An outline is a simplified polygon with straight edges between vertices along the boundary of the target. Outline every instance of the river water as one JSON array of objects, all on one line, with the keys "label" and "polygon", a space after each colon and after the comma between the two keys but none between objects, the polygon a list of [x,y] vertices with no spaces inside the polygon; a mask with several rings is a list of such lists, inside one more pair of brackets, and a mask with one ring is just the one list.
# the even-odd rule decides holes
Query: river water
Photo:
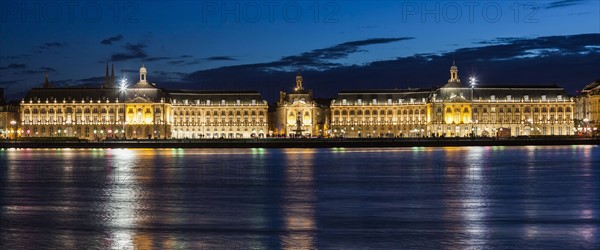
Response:
[{"label": "river water", "polygon": [[355,148],[305,149],[0,149],[0,249],[9,249],[598,249],[600,244],[600,146],[528,146],[523,147]]}]

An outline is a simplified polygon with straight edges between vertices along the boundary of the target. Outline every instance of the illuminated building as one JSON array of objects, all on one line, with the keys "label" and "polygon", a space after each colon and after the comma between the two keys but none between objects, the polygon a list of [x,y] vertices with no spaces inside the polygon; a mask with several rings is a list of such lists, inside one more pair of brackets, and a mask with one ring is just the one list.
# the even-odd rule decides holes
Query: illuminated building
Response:
[{"label": "illuminated building", "polygon": [[573,135],[574,100],[567,95],[564,89],[556,85],[477,85],[475,78],[471,79],[471,86],[463,86],[458,77],[458,68],[453,65],[451,69],[451,77],[446,85],[434,91],[430,99],[431,105],[431,118],[430,133],[441,134],[448,136],[468,136],[472,133],[477,136],[495,136],[502,130],[509,130],[511,136],[541,135]]},{"label": "illuminated building", "polygon": [[450,79],[441,87],[433,89],[370,90],[341,91],[330,103],[329,107],[319,99],[313,98],[312,91],[304,89],[302,76],[298,73],[294,90],[289,93],[281,91],[275,112],[269,113],[267,103],[258,92],[246,91],[161,90],[147,80],[147,69],[142,65],[137,83],[130,85],[123,78],[118,84],[114,78],[114,67],[110,77],[107,65],[105,82],[98,88],[53,88],[46,78],[43,88],[33,88],[19,104],[20,126],[14,126],[19,136],[38,137],[75,137],[87,139],[132,138],[246,138],[273,136],[411,137],[525,136],[534,135],[572,135],[576,130],[574,123],[575,111],[587,121],[593,122],[599,119],[600,105],[600,88],[598,83],[588,85],[576,106],[573,98],[568,97],[564,89],[556,85],[479,85],[473,76],[466,87],[458,78],[458,69],[454,64],[450,69]]},{"label": "illuminated building", "polygon": [[408,89],[404,90],[358,91],[346,91],[339,93],[331,105],[333,133],[338,136],[359,137],[442,137],[492,136],[503,135],[517,136],[540,135],[572,135],[574,130],[573,122],[575,103],[573,99],[568,97],[563,88],[555,85],[477,85],[475,77],[471,79],[471,86],[463,86],[458,76],[458,69],[454,64],[450,70],[450,78],[444,86],[433,90]]},{"label": "illuminated building", "polygon": [[425,135],[428,119],[427,112],[428,106],[427,99],[431,93],[431,90],[411,89],[405,90],[376,90],[354,91],[342,91],[331,103],[331,125],[333,136],[354,137],[415,137]]},{"label": "illuminated building", "polygon": [[576,128],[579,133],[597,133],[600,123],[600,79],[585,86],[580,95],[576,97],[576,105],[577,109],[576,116],[577,128]]},{"label": "illuminated building", "polygon": [[184,91],[180,90],[168,92],[171,99],[170,107],[174,118],[170,121],[174,138],[241,138],[266,137],[268,130],[268,105],[266,101],[262,100],[259,92],[232,92],[210,91]]},{"label": "illuminated building", "polygon": [[144,65],[140,69],[138,82],[128,87],[125,78],[118,85],[114,78],[114,68],[109,78],[107,66],[105,83],[98,88],[53,88],[48,81],[47,75],[43,88],[33,88],[20,103],[20,121],[24,132],[22,136],[33,137],[75,137],[87,139],[126,138],[191,138],[222,137],[226,138],[260,136],[267,131],[267,105],[257,92],[210,92],[160,89],[147,80],[147,70]]},{"label": "illuminated building", "polygon": [[319,104],[317,100],[313,99],[312,91],[303,88],[303,77],[299,73],[296,77],[296,84],[293,91],[289,94],[281,91],[279,100],[277,104],[276,116],[277,122],[273,132],[275,135],[296,136],[325,136],[327,129],[327,108]]},{"label": "illuminated building", "polygon": [[18,105],[9,104],[5,103],[4,96],[4,89],[0,87],[0,139],[13,138],[18,135],[22,132],[18,126]]}]

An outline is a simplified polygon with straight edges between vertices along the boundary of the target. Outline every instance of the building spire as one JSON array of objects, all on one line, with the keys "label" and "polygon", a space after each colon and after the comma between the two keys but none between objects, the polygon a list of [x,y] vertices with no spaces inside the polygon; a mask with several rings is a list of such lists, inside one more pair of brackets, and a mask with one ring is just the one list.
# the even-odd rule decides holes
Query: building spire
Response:
[{"label": "building spire", "polygon": [[110,81],[112,86],[114,87],[116,86],[115,81],[114,68],[114,64],[112,64],[111,77],[111,81]]},{"label": "building spire", "polygon": [[450,69],[450,78],[448,82],[453,82],[460,83],[460,79],[458,77],[458,70],[457,66],[456,66],[454,61],[453,60],[453,64]]},{"label": "building spire", "polygon": [[296,78],[296,85],[294,90],[296,91],[300,91],[303,90],[303,84],[302,86],[303,79],[300,72],[298,72]]},{"label": "building spire", "polygon": [[43,87],[46,88],[50,88],[50,84],[48,78],[48,72],[46,71],[45,75],[45,79]]},{"label": "building spire", "polygon": [[105,79],[104,85],[103,85],[104,87],[108,86],[109,80],[109,70],[108,63],[106,63]]}]

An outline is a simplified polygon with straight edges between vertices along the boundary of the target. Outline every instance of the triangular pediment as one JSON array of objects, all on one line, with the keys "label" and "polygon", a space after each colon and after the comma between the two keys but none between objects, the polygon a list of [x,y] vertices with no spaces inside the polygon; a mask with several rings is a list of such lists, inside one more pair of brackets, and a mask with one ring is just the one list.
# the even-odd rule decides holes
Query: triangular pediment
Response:
[{"label": "triangular pediment", "polygon": [[148,99],[141,96],[137,96],[132,99],[128,100],[127,103],[153,103],[152,101]]},{"label": "triangular pediment", "polygon": [[453,93],[452,93],[447,100],[447,101],[452,102],[468,102],[468,101],[465,97],[461,95],[457,95]]}]

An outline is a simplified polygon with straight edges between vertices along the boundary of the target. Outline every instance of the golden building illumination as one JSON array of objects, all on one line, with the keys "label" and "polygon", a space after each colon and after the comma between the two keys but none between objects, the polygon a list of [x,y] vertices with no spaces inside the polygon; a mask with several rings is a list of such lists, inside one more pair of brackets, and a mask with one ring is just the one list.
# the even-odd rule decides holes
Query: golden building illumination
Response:
[{"label": "golden building illumination", "polygon": [[564,89],[556,85],[476,85],[475,78],[471,79],[471,86],[463,86],[458,76],[458,69],[454,64],[450,70],[450,78],[444,86],[433,90],[414,89],[394,90],[373,90],[343,91],[332,101],[331,108],[333,133],[337,136],[352,137],[444,137],[499,136],[560,135],[572,135],[574,131],[573,123],[575,103],[573,98],[568,97]]},{"label": "golden building illumination", "polygon": [[303,88],[303,77],[299,73],[296,77],[296,85],[291,93],[280,92],[280,98],[277,104],[276,118],[277,122],[273,130],[275,135],[295,137],[293,136],[325,136],[327,128],[327,110],[324,106],[319,104],[317,100],[313,99],[312,91]]},{"label": "golden building illumination", "polygon": [[313,98],[312,91],[304,88],[303,77],[298,73],[294,89],[289,93],[281,91],[275,112],[269,115],[267,102],[256,91],[219,91],[173,90],[160,89],[148,81],[146,66],[141,66],[137,83],[128,86],[124,79],[118,84],[114,78],[114,67],[110,77],[107,64],[105,83],[96,88],[53,88],[47,78],[42,88],[33,88],[20,103],[16,124],[8,125],[4,122],[2,126],[5,137],[12,132],[17,137],[74,137],[93,140],[112,139],[132,139],[171,138],[184,139],[207,138],[257,138],[270,136],[303,137],[323,136],[372,138],[377,137],[497,137],[543,135],[572,135],[576,132],[592,132],[593,123],[600,119],[600,88],[597,82],[587,86],[577,100],[568,96],[563,88],[556,85],[480,85],[472,76],[467,86],[460,82],[457,65],[451,65],[449,80],[442,87],[431,89],[358,90],[342,91],[332,101]]},{"label": "golden building illumination", "polygon": [[74,137],[93,140],[110,139],[193,138],[246,138],[264,136],[267,130],[267,104],[257,92],[195,91],[158,89],[154,83],[147,82],[147,67],[141,66],[139,73],[139,80],[129,87],[124,80],[118,85],[114,78],[114,70],[109,78],[107,65],[105,84],[98,88],[53,88],[47,78],[42,88],[33,88],[20,103],[19,115],[24,137]]},{"label": "golden building illumination", "polygon": [[597,134],[600,127],[600,79],[585,86],[580,95],[576,97],[576,105],[577,109],[576,114],[576,130],[578,134],[588,135]]},{"label": "golden building illumination", "polygon": [[331,126],[333,135],[339,137],[418,137],[425,134],[429,118],[428,113],[428,106],[427,99],[431,92],[430,90],[414,89],[408,89],[406,90],[376,90],[354,91],[342,91],[331,103]]}]

